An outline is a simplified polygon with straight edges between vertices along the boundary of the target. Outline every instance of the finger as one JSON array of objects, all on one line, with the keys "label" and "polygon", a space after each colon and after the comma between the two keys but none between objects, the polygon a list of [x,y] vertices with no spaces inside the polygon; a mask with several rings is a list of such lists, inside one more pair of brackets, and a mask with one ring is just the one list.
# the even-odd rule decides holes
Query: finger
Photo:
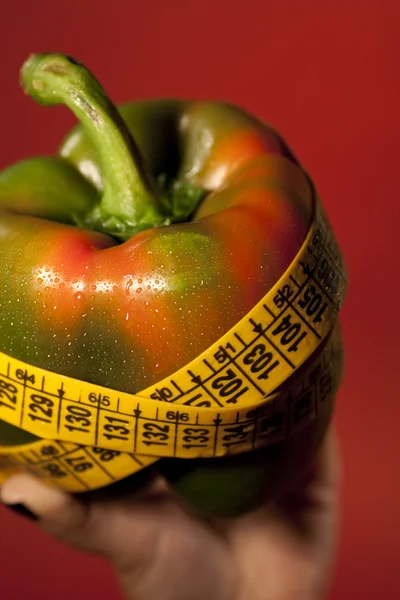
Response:
[{"label": "finger", "polygon": [[288,506],[292,503],[295,505],[304,501],[313,505],[336,502],[340,484],[341,473],[340,464],[339,447],[336,433],[332,426],[326,436],[315,458],[296,483],[290,492],[280,500],[281,504]]},{"label": "finger", "polygon": [[319,451],[313,464],[295,489],[277,503],[278,514],[284,517],[290,525],[293,533],[297,533],[298,539],[307,540],[310,549],[312,548],[319,557],[319,564],[323,565],[326,570],[336,549],[338,536],[340,481],[340,464],[338,442],[334,429],[331,428]]},{"label": "finger", "polygon": [[3,503],[11,506],[22,505],[34,514],[41,529],[50,536],[84,551],[104,556],[116,565],[128,554],[132,563],[143,562],[147,555],[150,559],[155,541],[160,531],[159,522],[180,510],[169,495],[167,485],[161,480],[155,480],[145,489],[131,496],[111,499],[103,498],[99,500],[86,502],[84,498],[75,497],[55,487],[51,487],[29,474],[20,474],[12,477],[3,484],[0,494],[0,498]]},{"label": "finger", "polygon": [[51,536],[62,539],[75,545],[76,531],[84,532],[87,528],[89,519],[89,511],[87,506],[77,500],[72,496],[58,489],[50,487],[31,475],[23,473],[13,476],[4,483],[1,489],[0,497],[2,502],[11,507],[22,506],[29,511],[37,520],[39,525]]}]

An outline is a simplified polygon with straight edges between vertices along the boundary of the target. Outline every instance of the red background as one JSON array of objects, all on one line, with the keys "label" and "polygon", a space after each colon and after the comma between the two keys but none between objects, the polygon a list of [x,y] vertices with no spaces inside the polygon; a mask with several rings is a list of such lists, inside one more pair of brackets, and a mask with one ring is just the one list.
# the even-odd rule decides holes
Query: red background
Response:
[{"label": "red background", "polygon": [[[226,99],[241,104],[281,130],[316,181],[348,263],[351,285],[342,317],[347,353],[347,374],[339,399],[337,418],[343,456],[343,487],[341,539],[335,577],[329,600],[400,598],[399,432],[400,411],[396,384],[399,328],[396,301],[398,252],[400,108],[400,3],[396,0],[343,0],[328,1],[264,0],[207,0],[191,2],[180,0],[87,1],[12,0],[2,7],[0,49],[1,94],[0,101],[0,168],[29,154],[53,152],[72,119],[65,109],[44,109],[23,95],[18,85],[18,68],[30,52],[59,51],[76,56],[96,73],[116,102],[155,95]],[[0,508],[0,580],[2,600],[21,598],[107,600],[120,598],[110,572],[99,561],[83,557],[48,539],[27,522]]]}]

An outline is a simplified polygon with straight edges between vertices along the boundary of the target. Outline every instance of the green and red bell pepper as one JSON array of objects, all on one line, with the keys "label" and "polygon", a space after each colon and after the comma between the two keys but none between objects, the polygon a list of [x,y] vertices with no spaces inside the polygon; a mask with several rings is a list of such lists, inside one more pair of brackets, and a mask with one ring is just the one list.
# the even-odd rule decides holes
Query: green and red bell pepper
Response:
[{"label": "green and red bell pepper", "polygon": [[[22,86],[37,102],[49,105],[66,104],[80,121],[63,143],[57,156],[29,158],[0,172],[0,350],[33,365],[133,394],[165,377],[191,361],[240,320],[266,294],[290,264],[304,240],[312,217],[312,192],[309,179],[277,132],[237,107],[221,102],[157,100],[127,104],[116,109],[94,77],[78,62],[61,54],[33,55],[22,68]],[[241,508],[240,491],[256,462],[253,454],[221,460],[185,462],[183,470],[192,491],[199,481],[199,505],[211,509],[230,511],[230,506]],[[3,424],[0,430],[0,443],[20,443],[33,437]],[[271,458],[282,447],[280,458],[271,460],[277,472],[292,443],[298,453],[298,441],[267,450]],[[166,460],[159,462],[173,480],[183,461]],[[224,472],[232,493],[223,494],[217,483],[224,480]],[[195,503],[197,495],[187,492]]]}]

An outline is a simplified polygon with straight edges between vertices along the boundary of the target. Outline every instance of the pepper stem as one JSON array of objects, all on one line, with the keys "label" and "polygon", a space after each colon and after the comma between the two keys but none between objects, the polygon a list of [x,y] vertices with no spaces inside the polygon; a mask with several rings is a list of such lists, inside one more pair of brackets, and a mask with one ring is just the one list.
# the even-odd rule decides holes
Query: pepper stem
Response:
[{"label": "pepper stem", "polygon": [[70,57],[60,54],[37,54],[31,56],[24,64],[21,71],[21,79],[24,90],[40,104],[51,105],[64,104],[69,107],[85,128],[99,154],[104,178],[104,190],[100,203],[86,213],[74,215],[78,225],[105,232],[121,240],[126,240],[139,232],[152,227],[169,224],[171,220],[167,214],[167,206],[155,181],[147,169],[141,154],[124,121],[96,78],[80,63]]}]

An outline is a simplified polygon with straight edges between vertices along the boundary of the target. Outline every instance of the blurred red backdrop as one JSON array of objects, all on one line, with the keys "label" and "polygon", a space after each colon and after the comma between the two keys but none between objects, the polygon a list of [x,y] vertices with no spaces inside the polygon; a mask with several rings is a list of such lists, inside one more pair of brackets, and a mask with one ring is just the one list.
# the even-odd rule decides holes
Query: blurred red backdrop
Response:
[{"label": "blurred red backdrop", "polygon": [[[400,136],[400,3],[396,0],[338,0],[334,2],[283,0],[248,0],[244,3],[225,0],[186,2],[182,0],[112,1],[70,0],[66,3],[46,0],[15,0],[2,5],[0,126],[2,134],[0,167],[31,154],[51,153],[73,120],[66,109],[43,109],[24,96],[18,85],[18,69],[29,53],[49,50],[69,53],[87,64],[99,77],[116,102],[154,96],[175,96],[226,99],[242,105],[280,129],[315,179],[344,252],[350,270],[350,290],[342,317],[347,353],[347,375],[338,400],[337,421],[343,456],[343,486],[341,536],[337,565],[329,600],[400,598],[399,436],[400,404],[398,400],[398,340],[400,332],[395,306],[399,250],[398,238],[400,187],[398,172]],[[121,598],[109,570],[97,560],[86,558],[48,539],[27,522],[0,507],[0,571],[2,600],[13,600],[21,598],[107,600]]]}]

